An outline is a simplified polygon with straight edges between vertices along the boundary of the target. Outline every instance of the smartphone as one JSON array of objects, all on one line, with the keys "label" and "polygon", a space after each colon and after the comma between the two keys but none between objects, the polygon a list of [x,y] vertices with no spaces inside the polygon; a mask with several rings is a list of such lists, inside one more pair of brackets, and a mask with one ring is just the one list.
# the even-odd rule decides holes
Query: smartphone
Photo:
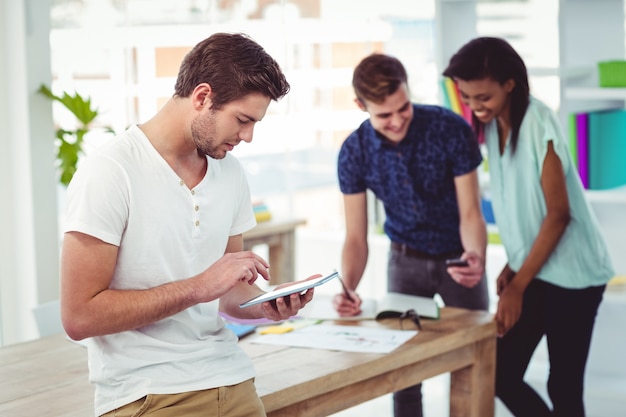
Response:
[{"label": "smartphone", "polygon": [[446,262],[446,266],[451,267],[465,267],[469,266],[469,263],[465,260],[458,258],[454,259],[447,259]]}]

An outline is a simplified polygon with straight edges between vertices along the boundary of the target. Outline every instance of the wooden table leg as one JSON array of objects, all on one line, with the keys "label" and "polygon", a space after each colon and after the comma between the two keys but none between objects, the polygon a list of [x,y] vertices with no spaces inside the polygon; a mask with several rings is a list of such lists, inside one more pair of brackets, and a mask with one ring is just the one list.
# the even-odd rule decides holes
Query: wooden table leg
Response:
[{"label": "wooden table leg", "polygon": [[276,285],[296,280],[294,271],[295,267],[295,232],[278,233],[267,237],[251,239],[244,241],[244,250],[253,250],[255,246],[259,246],[266,245],[268,250],[268,261],[270,265],[271,285]]},{"label": "wooden table leg", "polygon": [[279,234],[279,243],[275,244],[269,246],[269,254],[270,272],[272,276],[271,284],[276,285],[287,282],[293,282],[302,278],[295,277],[295,232],[291,232],[287,232]]},{"label": "wooden table leg", "polygon": [[493,417],[495,412],[495,368],[496,340],[490,338],[476,343],[474,351],[475,359],[472,365],[458,370],[451,373],[450,400],[450,417]]}]

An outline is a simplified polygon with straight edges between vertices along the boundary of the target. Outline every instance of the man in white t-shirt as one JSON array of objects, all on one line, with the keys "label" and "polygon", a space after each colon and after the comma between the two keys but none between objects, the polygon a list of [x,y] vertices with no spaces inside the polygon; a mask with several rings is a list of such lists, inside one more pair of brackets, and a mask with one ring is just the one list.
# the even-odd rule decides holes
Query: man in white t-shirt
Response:
[{"label": "man in white t-shirt", "polygon": [[290,88],[278,64],[255,42],[245,35],[217,33],[196,45],[182,61],[173,96],[155,116],[143,124],[133,126],[83,161],[67,190],[67,208],[61,266],[61,299],[63,324],[68,335],[75,340],[87,339],[90,379],[95,386],[95,415],[214,416],[265,416],[264,409],[253,384],[254,372],[252,362],[238,345],[236,336],[225,328],[218,311],[240,318],[287,319],[312,299],[312,290],[242,309],[239,304],[263,292],[253,283],[258,278],[269,279],[268,262],[252,252],[243,251],[242,233],[256,225],[245,173],[237,160],[229,152],[242,141],[251,142],[255,124],[263,118],[271,101],[281,99]]}]

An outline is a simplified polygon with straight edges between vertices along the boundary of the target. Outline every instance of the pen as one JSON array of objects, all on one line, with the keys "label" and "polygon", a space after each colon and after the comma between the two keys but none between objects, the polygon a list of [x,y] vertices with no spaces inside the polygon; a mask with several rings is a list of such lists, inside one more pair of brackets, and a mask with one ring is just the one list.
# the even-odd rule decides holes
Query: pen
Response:
[{"label": "pen", "polygon": [[350,294],[349,291],[342,278],[340,276],[338,277],[343,289],[345,295],[348,300],[352,302],[356,302]]}]

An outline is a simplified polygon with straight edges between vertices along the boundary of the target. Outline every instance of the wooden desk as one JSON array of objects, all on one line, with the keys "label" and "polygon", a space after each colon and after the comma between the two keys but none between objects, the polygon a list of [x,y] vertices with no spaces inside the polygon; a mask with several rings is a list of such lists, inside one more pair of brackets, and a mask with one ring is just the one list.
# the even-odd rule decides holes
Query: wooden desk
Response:
[{"label": "wooden desk", "polygon": [[268,246],[269,253],[270,273],[272,277],[271,285],[275,285],[286,282],[297,280],[295,276],[295,231],[296,227],[307,222],[302,219],[294,219],[292,220],[270,220],[266,222],[258,223],[256,227],[249,231],[243,234],[244,244],[244,250],[251,250],[255,246],[264,244]]},{"label": "wooden desk", "polygon": [[[409,386],[436,375],[451,372],[450,403],[450,416],[494,417],[494,394],[496,330],[491,314],[484,312],[471,312],[459,309],[444,308],[439,321],[424,320],[423,329],[418,335],[389,354],[357,353],[253,344],[249,339],[243,339],[241,343],[253,360],[257,371],[256,387],[270,417],[323,417],[374,398]],[[85,348],[66,340],[61,334],[25,343],[0,348],[0,416],[27,417],[38,415],[73,417],[93,416],[93,390],[87,379],[87,357]],[[397,328],[397,321],[392,319],[380,324],[362,321],[362,325],[382,325]]]}]

